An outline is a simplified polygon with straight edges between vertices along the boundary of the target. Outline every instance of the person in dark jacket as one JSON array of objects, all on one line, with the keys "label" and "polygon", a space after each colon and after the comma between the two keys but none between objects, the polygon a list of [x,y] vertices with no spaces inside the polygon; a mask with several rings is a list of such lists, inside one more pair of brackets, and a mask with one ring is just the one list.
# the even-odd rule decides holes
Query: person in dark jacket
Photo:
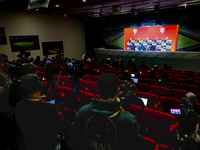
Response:
[{"label": "person in dark jacket", "polygon": [[170,83],[168,79],[169,79],[169,77],[165,72],[162,76],[162,78],[160,82],[156,82],[156,84],[154,85],[166,87],[170,89],[170,90],[174,88],[174,86]]},{"label": "person in dark jacket", "polygon": [[[129,149],[133,149],[134,144],[134,149],[138,149],[142,141],[142,136],[138,133],[140,133],[140,126],[137,122],[136,117],[129,113],[124,111],[120,105],[120,99],[118,98],[119,86],[119,81],[118,77],[114,74],[110,73],[105,73],[99,77],[97,81],[98,85],[98,90],[100,94],[100,100],[93,98],[89,104],[85,105],[80,109],[76,115],[72,132],[70,140],[70,148],[76,150],[85,149],[89,150],[94,149],[99,149],[105,147],[111,149],[119,150],[124,149],[128,150]],[[92,129],[89,133],[87,130],[90,122],[92,118],[97,116],[101,117],[93,120],[92,119],[93,124],[98,122],[102,119],[108,119],[112,124],[115,128],[115,132],[111,132],[113,128],[108,128],[106,131],[110,133],[110,134],[115,133],[116,137],[109,137],[103,134],[103,124],[99,123],[101,130],[96,130],[96,126],[92,126]],[[109,126],[109,123],[105,122],[104,124]],[[109,143],[115,144],[113,145]]]}]

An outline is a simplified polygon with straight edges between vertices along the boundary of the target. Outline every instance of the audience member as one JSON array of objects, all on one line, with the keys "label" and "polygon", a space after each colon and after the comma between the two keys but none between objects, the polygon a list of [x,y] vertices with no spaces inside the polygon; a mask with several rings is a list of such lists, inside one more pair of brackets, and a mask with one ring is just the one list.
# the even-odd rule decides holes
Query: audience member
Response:
[{"label": "audience member", "polygon": [[35,65],[39,65],[40,63],[40,56],[37,56],[34,62]]},{"label": "audience member", "polygon": [[161,81],[156,83],[155,85],[160,86],[166,87],[170,89],[170,90],[174,88],[174,86],[170,83],[168,79],[169,79],[169,77],[165,72],[164,74],[163,72]]},{"label": "audience member", "polygon": [[[114,149],[118,150],[123,149],[132,149],[134,144],[134,149],[138,149],[138,146],[140,146],[143,137],[139,135],[140,126],[137,122],[136,118],[128,112],[124,112],[120,105],[120,101],[118,97],[119,85],[119,81],[118,77],[114,74],[110,73],[105,73],[99,77],[97,81],[98,85],[98,90],[100,94],[100,100],[96,99],[92,99],[90,104],[84,105],[78,112],[75,118],[74,124],[71,136],[71,148],[75,150],[86,149],[99,149],[105,147],[108,149]],[[91,123],[95,124],[92,126],[93,130],[89,130]],[[111,136],[116,138],[106,138]],[[104,126],[105,123],[109,126]],[[103,122],[107,120],[110,122]]]},{"label": "audience member", "polygon": [[58,142],[57,137],[58,133],[62,130],[62,121],[61,117],[58,113],[55,106],[48,103],[45,103],[41,101],[40,96],[41,91],[43,87],[41,78],[40,77],[34,74],[30,74],[21,78],[21,83],[28,95],[28,98],[25,99],[17,103],[17,104],[14,110],[14,113],[17,124],[22,133],[24,140],[25,140],[26,148],[30,150],[60,150],[60,145]]},{"label": "audience member", "polygon": [[133,72],[137,72],[137,66],[134,61],[136,59],[133,59],[128,61],[128,65],[126,66],[133,67],[133,71],[132,69]]},{"label": "audience member", "polygon": [[114,66],[112,66],[118,68],[119,67],[119,63],[118,59],[115,59]]},{"label": "audience member", "polygon": [[148,67],[145,65],[145,61],[143,61],[142,61],[140,66],[139,64],[139,67],[144,69]]},{"label": "audience member", "polygon": [[123,60],[121,61],[120,62],[119,68],[124,68],[125,66],[125,64]]},{"label": "audience member", "polygon": [[198,85],[197,86],[199,85],[195,82],[194,83],[193,77],[194,79],[194,75],[193,74],[189,74],[191,75],[188,75],[188,79],[182,83],[190,84],[194,85]]},{"label": "audience member", "polygon": [[45,61],[49,59],[48,56],[49,55],[46,55],[43,60],[43,61],[47,62]]},{"label": "audience member", "polygon": [[164,64],[163,68],[169,68],[171,71],[172,69],[171,65],[170,67],[166,62],[164,63],[162,64]]},{"label": "audience member", "polygon": [[149,76],[146,78],[154,79],[158,80],[158,77],[155,76],[155,72],[153,68],[150,70],[150,76]]},{"label": "audience member", "polygon": [[129,71],[127,69],[123,70],[123,72],[124,76],[119,79],[124,80],[131,81],[132,79],[130,77]]},{"label": "audience member", "polygon": [[111,62],[110,63],[110,58],[107,58],[106,63],[106,64],[110,64]]},{"label": "audience member", "polygon": [[154,72],[157,72],[162,73],[162,70],[158,68],[158,65],[154,65],[153,70],[154,68]]},{"label": "audience member", "polygon": [[[28,96],[25,90],[21,85],[20,80],[15,80],[13,84],[10,86],[9,95],[9,102],[11,106],[15,107],[15,106],[19,101],[27,98]],[[22,64],[21,69],[21,74],[20,76],[22,77],[31,73],[34,74],[38,73],[37,72],[37,66],[32,63],[24,63],[26,64]]]}]

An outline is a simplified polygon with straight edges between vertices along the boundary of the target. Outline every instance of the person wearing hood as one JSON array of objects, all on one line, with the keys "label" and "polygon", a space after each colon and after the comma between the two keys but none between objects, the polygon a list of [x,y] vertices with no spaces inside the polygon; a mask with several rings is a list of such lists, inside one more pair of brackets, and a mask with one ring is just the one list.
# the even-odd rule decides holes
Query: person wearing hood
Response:
[{"label": "person wearing hood", "polygon": [[89,104],[82,106],[76,115],[72,131],[70,138],[70,146],[73,150],[86,149],[90,150],[91,149],[112,149],[116,150],[121,149],[137,149],[141,146],[142,138],[140,134],[140,126],[137,121],[135,116],[129,113],[130,112],[125,112],[120,103],[120,99],[118,97],[118,93],[120,89],[118,84],[120,84],[119,79],[115,74],[111,73],[104,73],[98,78],[97,82],[98,86],[98,90],[100,94],[100,99],[93,98]]}]

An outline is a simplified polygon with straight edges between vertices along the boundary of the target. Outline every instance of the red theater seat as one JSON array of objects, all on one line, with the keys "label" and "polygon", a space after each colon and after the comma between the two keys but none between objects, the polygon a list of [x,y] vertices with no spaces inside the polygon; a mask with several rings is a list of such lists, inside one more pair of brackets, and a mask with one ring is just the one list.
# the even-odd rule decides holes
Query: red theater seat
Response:
[{"label": "red theater seat", "polygon": [[90,103],[92,98],[94,98],[94,94],[82,91],[80,91],[80,95],[81,105],[89,104]]},{"label": "red theater seat", "polygon": [[66,76],[62,76],[60,77],[62,80],[62,85],[66,87],[70,87],[71,88],[72,87],[71,82],[71,80]]},{"label": "red theater seat", "polygon": [[169,77],[169,81],[171,82],[175,82],[175,83],[179,84],[185,81],[184,80],[184,79],[176,77]]},{"label": "red theater seat", "polygon": [[92,76],[90,74],[86,74],[82,76],[82,79],[86,81],[91,81],[92,80]]},{"label": "red theater seat", "polygon": [[134,105],[132,104],[130,108],[129,107],[129,112],[135,116],[136,116],[136,118],[138,122],[139,123],[143,122],[143,120],[142,116],[143,118],[142,114],[142,110],[140,106]]},{"label": "red theater seat", "polygon": [[160,80],[156,79],[145,78],[143,81],[145,83],[149,85],[149,86],[153,85]]},{"label": "red theater seat", "polygon": [[149,92],[158,96],[158,97],[163,96],[168,96],[168,95],[170,91],[170,89],[166,87],[159,86],[155,85],[151,85],[150,88],[151,92]]},{"label": "red theater seat", "polygon": [[88,88],[87,92],[89,92],[95,95],[99,95],[99,93],[97,87],[97,82],[90,81],[86,81],[86,87]]},{"label": "red theater seat", "polygon": [[97,82],[97,79],[100,77],[96,75],[92,75],[92,81]]},{"label": "red theater seat", "polygon": [[162,111],[168,113],[169,113],[169,109],[171,108],[175,108],[180,109],[180,104],[183,104],[182,100],[174,98],[167,97],[163,96],[162,97],[161,95],[160,100],[162,107]]},{"label": "red theater seat", "polygon": [[174,78],[175,77],[181,78],[185,80],[186,79],[188,79],[188,76],[186,75],[182,75],[184,74],[180,75],[182,74],[175,74]]},{"label": "red theater seat", "polygon": [[188,84],[182,83],[179,84],[180,89],[188,91],[190,91],[196,94],[199,88],[197,85]]},{"label": "red theater seat", "polygon": [[157,109],[156,105],[159,103],[159,99],[157,95],[145,92],[138,91],[137,94],[138,97],[147,98],[148,99],[147,106],[148,108]]},{"label": "red theater seat", "polygon": [[79,79],[78,83],[79,81],[78,87],[80,91],[85,91],[85,80],[81,79]]},{"label": "red theater seat", "polygon": [[188,92],[191,92],[189,91],[177,89],[171,89],[172,97],[174,98],[181,99],[181,97],[185,97]]},{"label": "red theater seat", "polygon": [[149,90],[149,85],[144,83],[135,83],[137,87],[138,91],[148,92]]},{"label": "red theater seat", "polygon": [[96,75],[100,76],[101,75],[105,73],[106,72],[100,71],[96,71]]},{"label": "red theater seat", "polygon": [[103,68],[99,68],[98,70],[103,72],[107,72],[107,69]]},{"label": "red theater seat", "polygon": [[144,108],[143,111],[143,112],[145,116],[145,121],[147,122],[148,130],[153,136],[158,137],[162,140],[162,138],[172,137],[176,130],[179,124],[178,122],[175,122],[175,117],[173,115],[162,112],[148,108]]},{"label": "red theater seat", "polygon": [[143,137],[143,143],[142,141],[143,145],[142,143],[142,149],[140,150],[155,150],[156,146],[156,142],[152,139],[147,137]]}]

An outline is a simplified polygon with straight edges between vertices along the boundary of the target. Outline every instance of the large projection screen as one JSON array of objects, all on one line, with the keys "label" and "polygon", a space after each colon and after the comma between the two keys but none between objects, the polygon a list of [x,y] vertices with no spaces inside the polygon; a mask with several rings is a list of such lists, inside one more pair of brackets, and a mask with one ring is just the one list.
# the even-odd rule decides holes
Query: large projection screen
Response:
[{"label": "large projection screen", "polygon": [[144,51],[176,51],[177,49],[177,43],[178,37],[179,25],[171,25],[169,26],[159,26],[151,27],[131,28],[125,28],[124,31],[124,50]]}]

